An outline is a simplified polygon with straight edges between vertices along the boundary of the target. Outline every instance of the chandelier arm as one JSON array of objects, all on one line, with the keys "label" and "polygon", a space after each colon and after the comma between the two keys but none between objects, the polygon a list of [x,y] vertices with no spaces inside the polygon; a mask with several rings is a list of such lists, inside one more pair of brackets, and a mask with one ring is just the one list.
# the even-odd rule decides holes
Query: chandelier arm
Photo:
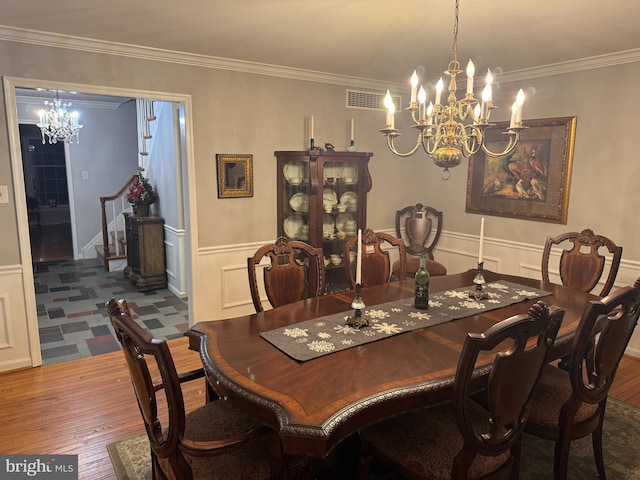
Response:
[{"label": "chandelier arm", "polygon": [[395,136],[399,135],[387,135],[387,145],[391,152],[398,156],[403,157],[408,157],[414,154],[420,147],[422,142],[423,135],[421,131],[418,136],[418,140],[416,144],[413,149],[408,152],[404,153],[400,152],[395,148],[394,141]]},{"label": "chandelier arm", "polygon": [[515,148],[519,140],[520,135],[518,131],[510,130],[504,133],[509,135],[509,143],[502,152],[494,152],[488,149],[485,143],[483,142],[481,147],[484,153],[491,157],[498,157],[506,155],[512,152]]}]

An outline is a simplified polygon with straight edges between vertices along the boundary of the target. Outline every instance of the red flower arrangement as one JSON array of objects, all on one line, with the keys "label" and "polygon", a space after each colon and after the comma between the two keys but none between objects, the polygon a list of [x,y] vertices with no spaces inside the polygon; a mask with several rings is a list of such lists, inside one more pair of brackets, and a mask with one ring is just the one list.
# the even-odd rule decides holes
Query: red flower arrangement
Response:
[{"label": "red flower arrangement", "polygon": [[128,202],[134,205],[150,205],[154,203],[158,200],[158,196],[149,182],[149,180],[142,175],[142,169],[138,169],[139,171],[133,182],[129,187],[129,190],[126,196]]}]

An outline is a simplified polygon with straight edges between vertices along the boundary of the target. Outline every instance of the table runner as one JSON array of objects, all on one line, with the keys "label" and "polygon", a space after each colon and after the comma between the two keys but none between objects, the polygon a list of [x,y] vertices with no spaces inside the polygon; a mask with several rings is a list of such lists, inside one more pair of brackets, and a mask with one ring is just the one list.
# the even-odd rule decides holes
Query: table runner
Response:
[{"label": "table runner", "polygon": [[550,292],[506,281],[497,281],[485,285],[484,291],[489,295],[486,300],[475,300],[469,297],[468,292],[474,286],[432,293],[430,297],[428,310],[416,310],[413,305],[413,297],[364,308],[362,314],[368,318],[369,326],[359,330],[346,326],[345,321],[354,311],[343,312],[305,321],[292,325],[260,333],[261,337],[294,359],[302,362],[405,332],[436,325],[449,321],[508,306],[522,301],[548,296]]}]

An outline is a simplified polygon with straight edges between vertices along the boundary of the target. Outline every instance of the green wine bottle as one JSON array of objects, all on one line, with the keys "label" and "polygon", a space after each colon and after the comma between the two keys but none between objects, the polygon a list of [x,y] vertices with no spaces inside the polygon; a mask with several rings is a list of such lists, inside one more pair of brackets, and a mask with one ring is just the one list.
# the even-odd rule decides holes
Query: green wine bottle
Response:
[{"label": "green wine bottle", "polygon": [[426,268],[426,256],[422,255],[420,258],[420,263],[415,275],[415,294],[414,307],[417,309],[429,309],[429,287],[430,275]]}]

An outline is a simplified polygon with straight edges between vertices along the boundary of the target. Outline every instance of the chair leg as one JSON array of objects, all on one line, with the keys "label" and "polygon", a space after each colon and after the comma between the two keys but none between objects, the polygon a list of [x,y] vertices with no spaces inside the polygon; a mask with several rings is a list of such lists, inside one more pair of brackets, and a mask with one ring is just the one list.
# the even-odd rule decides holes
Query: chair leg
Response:
[{"label": "chair leg", "polygon": [[568,460],[571,440],[569,435],[562,435],[561,433],[560,438],[556,439],[554,455],[554,480],[566,480],[568,473]]},{"label": "chair leg", "polygon": [[592,443],[594,455],[596,466],[598,473],[598,478],[601,480],[606,480],[606,476],[604,466],[603,455],[602,442],[603,422],[603,418],[601,415],[600,421],[597,428],[592,433]]}]

